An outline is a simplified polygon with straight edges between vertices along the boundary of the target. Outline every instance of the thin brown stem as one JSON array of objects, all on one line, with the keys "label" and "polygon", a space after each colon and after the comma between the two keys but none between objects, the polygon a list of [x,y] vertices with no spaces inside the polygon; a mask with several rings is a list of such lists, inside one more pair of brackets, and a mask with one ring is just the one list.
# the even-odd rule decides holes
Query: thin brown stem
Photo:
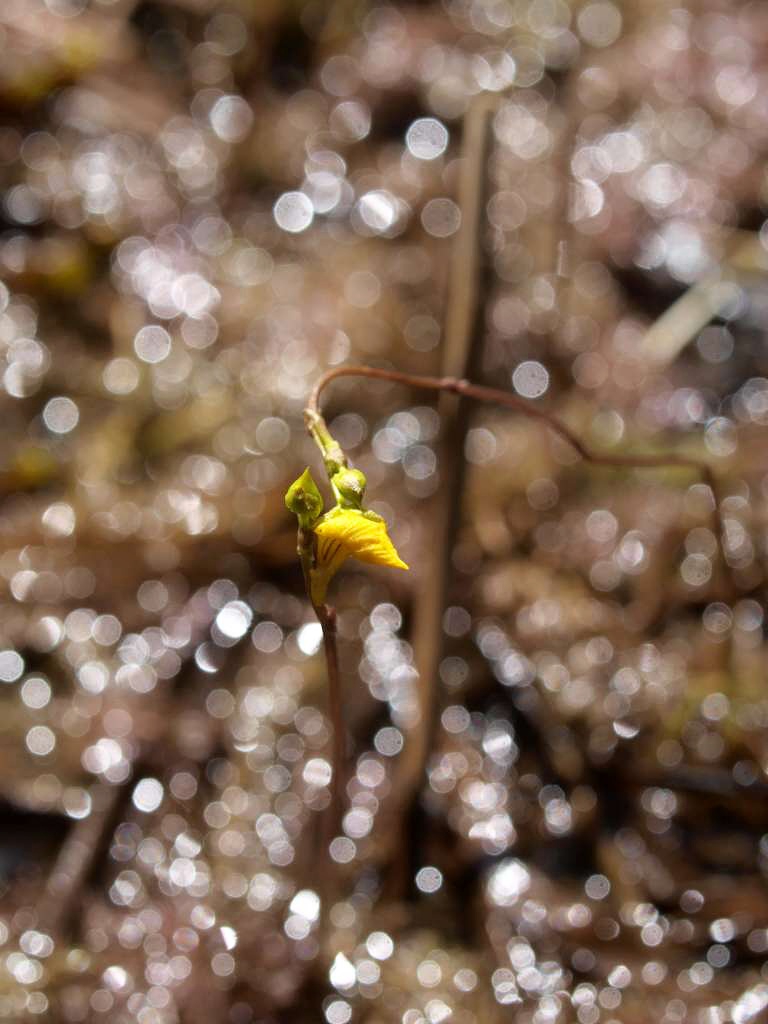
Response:
[{"label": "thin brown stem", "polygon": [[[363,366],[341,366],[328,371],[319,379],[309,399],[306,413],[320,418],[319,406],[321,394],[329,383],[338,377],[359,376],[385,380],[418,388],[456,393],[482,402],[500,405],[542,422],[577,452],[582,459],[593,464],[608,467],[645,469],[672,467],[688,468],[697,471],[716,497],[717,492],[714,475],[711,468],[705,461],[692,457],[673,454],[652,454],[638,455],[597,452],[590,447],[569,427],[555,415],[530,403],[517,395],[497,389],[475,384],[465,380],[448,377],[441,378],[415,375],[395,370]],[[722,536],[719,505],[716,500],[714,512],[720,536]]]},{"label": "thin brown stem", "polygon": [[331,799],[321,832],[324,856],[328,854],[328,848],[332,838],[340,831],[343,814],[346,779],[346,754],[341,677],[338,652],[335,608],[325,604],[317,605],[312,600],[311,577],[314,555],[314,531],[300,527],[298,535],[298,552],[303,572],[306,590],[322,629],[324,650],[328,679],[328,710],[332,732],[331,761]]},{"label": "thin brown stem", "polygon": [[333,837],[339,833],[343,816],[346,779],[346,749],[341,678],[339,666],[336,625],[336,609],[330,606],[324,605],[320,607],[315,606],[315,611],[322,627],[324,650],[328,674],[328,707],[332,730],[332,764],[331,801],[326,819],[325,836],[326,853],[329,844]]},{"label": "thin brown stem", "polygon": [[[432,540],[421,555],[421,573],[416,582],[411,636],[414,666],[418,674],[413,722],[406,728],[407,742],[395,769],[389,806],[395,820],[404,820],[421,790],[426,765],[434,744],[440,708],[439,666],[443,657],[445,636],[442,624],[452,578],[452,555],[460,524],[466,462],[450,455],[463,449],[473,404],[449,391],[438,395],[440,434],[437,453],[442,469],[426,510]],[[493,142],[492,119],[501,99],[498,95],[480,94],[472,101],[463,123],[457,194],[462,219],[451,254],[439,375],[470,379],[479,371],[486,331],[485,314],[494,275],[487,239],[486,209],[491,189]],[[395,829],[389,835],[387,858],[392,868],[387,877],[388,893],[396,898],[404,897],[410,885],[408,857]]]}]

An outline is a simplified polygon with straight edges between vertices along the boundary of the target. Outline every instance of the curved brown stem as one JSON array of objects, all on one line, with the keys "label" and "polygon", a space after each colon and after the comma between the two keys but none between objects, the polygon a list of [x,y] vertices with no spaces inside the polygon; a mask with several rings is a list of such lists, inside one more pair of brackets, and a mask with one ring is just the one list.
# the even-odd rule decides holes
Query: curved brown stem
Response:
[{"label": "curved brown stem", "polygon": [[708,463],[696,458],[672,454],[622,455],[594,451],[569,427],[555,415],[512,393],[455,378],[422,376],[395,370],[358,365],[333,368],[322,375],[311,393],[305,413],[307,423],[323,423],[320,407],[320,399],[323,391],[334,379],[349,376],[358,376],[389,381],[413,387],[458,394],[480,401],[506,407],[543,423],[576,451],[581,458],[595,465],[609,467],[647,469],[671,467],[689,468],[697,472],[713,494],[713,517],[720,546],[724,538],[720,506],[714,474]]}]

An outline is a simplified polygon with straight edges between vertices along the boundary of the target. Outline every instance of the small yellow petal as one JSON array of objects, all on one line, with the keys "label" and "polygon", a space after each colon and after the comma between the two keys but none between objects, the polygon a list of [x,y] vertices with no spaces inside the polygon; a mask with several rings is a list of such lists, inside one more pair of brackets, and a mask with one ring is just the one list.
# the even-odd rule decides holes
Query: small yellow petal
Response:
[{"label": "small yellow petal", "polygon": [[373,513],[350,509],[335,509],[321,519],[315,527],[315,532],[319,540],[318,551],[322,547],[333,550],[338,546],[346,552],[345,557],[355,557],[364,562],[407,569],[408,567],[399,557],[387,533],[385,521]]},{"label": "small yellow petal", "polygon": [[317,542],[315,567],[312,572],[312,597],[316,604],[323,603],[329,581],[344,561],[351,556],[366,563],[408,569],[407,565],[399,556],[387,533],[386,524],[382,518],[373,513],[352,509],[336,508],[322,517],[314,527]]}]

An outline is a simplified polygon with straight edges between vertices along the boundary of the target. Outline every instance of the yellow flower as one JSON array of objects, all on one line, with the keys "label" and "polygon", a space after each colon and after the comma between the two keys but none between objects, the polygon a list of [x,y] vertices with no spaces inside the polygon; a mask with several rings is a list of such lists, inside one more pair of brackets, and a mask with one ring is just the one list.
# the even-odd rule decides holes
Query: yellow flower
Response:
[{"label": "yellow flower", "polygon": [[347,558],[354,557],[363,562],[405,569],[409,568],[400,558],[387,533],[385,521],[374,512],[338,507],[323,515],[313,527],[316,538],[315,564],[310,574],[311,594],[313,604],[323,605],[329,582]]}]

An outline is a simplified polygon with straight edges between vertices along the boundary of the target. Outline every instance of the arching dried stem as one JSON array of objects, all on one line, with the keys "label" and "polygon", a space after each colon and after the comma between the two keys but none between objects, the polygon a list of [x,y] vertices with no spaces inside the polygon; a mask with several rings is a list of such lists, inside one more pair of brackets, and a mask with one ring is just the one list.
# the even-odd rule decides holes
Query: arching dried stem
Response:
[{"label": "arching dried stem", "polygon": [[333,380],[341,377],[356,376],[384,380],[416,388],[453,393],[486,403],[499,405],[513,410],[529,418],[539,420],[570,446],[582,459],[594,465],[617,468],[654,469],[677,467],[691,469],[698,473],[713,495],[713,517],[719,544],[722,545],[723,528],[714,473],[706,461],[692,457],[673,454],[652,454],[638,455],[605,453],[594,450],[557,416],[510,392],[475,384],[463,379],[422,376],[389,369],[358,365],[336,367],[322,375],[312,391],[305,412],[306,422],[325,425],[320,410],[320,398],[324,390]]}]

